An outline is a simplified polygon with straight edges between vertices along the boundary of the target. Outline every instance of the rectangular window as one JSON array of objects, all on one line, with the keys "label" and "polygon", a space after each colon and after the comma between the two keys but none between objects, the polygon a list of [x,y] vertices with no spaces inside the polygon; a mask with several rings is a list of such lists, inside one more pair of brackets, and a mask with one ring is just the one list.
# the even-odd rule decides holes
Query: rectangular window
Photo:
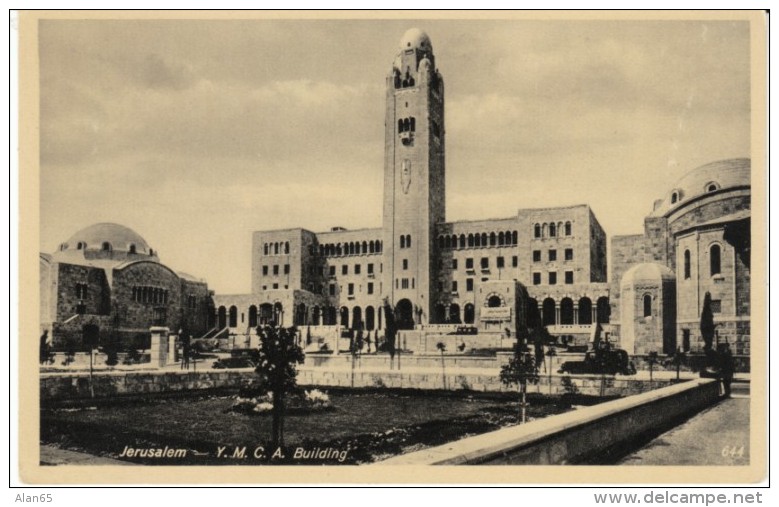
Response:
[{"label": "rectangular window", "polygon": [[467,258],[466,261],[466,269],[468,270],[472,270],[474,265],[473,260],[473,258]]},{"label": "rectangular window", "polygon": [[263,265],[265,266],[262,266],[262,272],[263,276],[267,276],[269,271],[267,265]]},{"label": "rectangular window", "polygon": [[344,264],[342,267],[342,275],[348,275],[348,265]]},{"label": "rectangular window", "polygon": [[263,285],[262,288],[263,292],[265,290],[267,290],[267,285]]},{"label": "rectangular window", "polygon": [[458,261],[457,259],[453,259],[452,262],[452,270],[457,270],[458,268]]},{"label": "rectangular window", "polygon": [[279,273],[279,267],[278,265],[274,265],[273,268],[273,275],[278,275]]},{"label": "rectangular window", "polygon": [[565,260],[568,261],[573,260],[573,249],[571,248],[566,248],[565,251]]},{"label": "rectangular window", "polygon": [[490,258],[485,257],[481,258],[481,269],[484,270],[490,269],[489,268],[489,259]]},{"label": "rectangular window", "polygon": [[540,262],[541,260],[541,251],[539,250],[534,250],[533,253],[533,262]]},{"label": "rectangular window", "polygon": [[329,274],[331,277],[336,275],[336,267],[334,266],[329,266]]},{"label": "rectangular window", "polygon": [[555,272],[549,272],[548,275],[548,281],[549,285],[556,285],[557,281],[557,273]]},{"label": "rectangular window", "polygon": [[289,274],[290,272],[290,266],[289,264],[285,264],[284,267],[284,274]]},{"label": "rectangular window", "polygon": [[504,262],[504,257],[500,256],[501,257],[497,257],[497,268],[504,268],[505,260]]},{"label": "rectangular window", "polygon": [[403,270],[407,270],[408,268],[408,261],[407,259],[403,259],[402,262],[402,268]]},{"label": "rectangular window", "polygon": [[349,296],[353,296],[354,294],[354,285],[353,283],[349,283],[348,286],[348,294]]},{"label": "rectangular window", "polygon": [[541,283],[541,273],[533,273],[533,285],[540,285]]},{"label": "rectangular window", "polygon": [[278,283],[274,283],[272,286],[273,289],[277,289],[279,288],[279,284]]},{"label": "rectangular window", "polygon": [[566,271],[565,274],[565,284],[572,284],[574,283],[573,278],[574,280],[574,275],[573,271]]},{"label": "rectangular window", "polygon": [[518,256],[512,256],[512,267],[518,267]]},{"label": "rectangular window", "polygon": [[373,263],[369,263],[367,266],[367,273],[369,274],[373,274],[374,272],[374,265]]},{"label": "rectangular window", "polygon": [[87,284],[82,283],[78,283],[77,285],[76,283],[76,298],[78,299],[82,299],[82,300],[87,298]]},{"label": "rectangular window", "polygon": [[557,257],[557,253],[555,249],[550,249],[548,252],[548,259],[551,263],[551,261],[556,261]]},{"label": "rectangular window", "polygon": [[355,274],[357,275],[361,274],[361,265],[359,264],[355,264],[354,271]]},{"label": "rectangular window", "polygon": [[472,278],[468,278],[467,280],[466,278],[466,291],[471,292],[473,291],[473,280]]},{"label": "rectangular window", "polygon": [[329,283],[329,295],[331,296],[335,296],[336,292],[336,285],[331,283],[330,285]]},{"label": "rectangular window", "polygon": [[712,313],[721,313],[722,309],[721,300],[711,300],[711,307]]},{"label": "rectangular window", "polygon": [[369,282],[367,285],[367,292],[369,295],[374,293],[374,286],[373,282]]},{"label": "rectangular window", "polygon": [[456,281],[452,281],[452,292],[456,293],[457,291],[458,293],[458,282]]}]

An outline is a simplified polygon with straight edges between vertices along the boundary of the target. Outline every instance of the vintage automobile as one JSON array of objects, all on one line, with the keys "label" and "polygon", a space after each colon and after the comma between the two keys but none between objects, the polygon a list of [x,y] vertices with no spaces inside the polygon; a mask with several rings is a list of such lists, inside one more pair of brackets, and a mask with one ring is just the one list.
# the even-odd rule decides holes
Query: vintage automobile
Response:
[{"label": "vintage automobile", "polygon": [[221,358],[214,362],[213,367],[215,369],[244,368],[255,367],[259,362],[259,351],[256,349],[233,349],[231,352],[231,356],[227,358]]},{"label": "vintage automobile", "polygon": [[628,354],[625,350],[613,347],[609,342],[601,342],[596,344],[594,348],[585,352],[585,357],[583,361],[567,361],[562,364],[558,373],[583,374],[607,374],[612,375],[616,374],[629,375],[633,375],[637,372],[629,358]]}]

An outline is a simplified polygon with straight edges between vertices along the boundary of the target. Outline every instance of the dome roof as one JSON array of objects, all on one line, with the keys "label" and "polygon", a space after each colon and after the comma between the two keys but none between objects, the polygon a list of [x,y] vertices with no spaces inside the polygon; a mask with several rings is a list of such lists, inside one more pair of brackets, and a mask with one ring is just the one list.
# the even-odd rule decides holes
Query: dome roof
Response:
[{"label": "dome roof", "polygon": [[747,158],[739,158],[718,161],[701,166],[687,173],[671,188],[663,200],[658,203],[653,212],[652,216],[663,216],[677,206],[694,198],[713,191],[736,187],[749,186],[751,181],[751,160]]},{"label": "dome roof", "polygon": [[676,277],[673,271],[666,266],[655,263],[642,263],[632,267],[623,275],[620,286],[633,285],[640,283],[654,282],[657,283],[667,280],[674,281]]},{"label": "dome roof", "polygon": [[400,49],[405,50],[410,48],[419,49],[427,49],[432,50],[432,45],[430,39],[426,33],[417,28],[408,29],[400,40]]},{"label": "dome roof", "polygon": [[65,244],[63,244],[65,250],[98,249],[102,249],[104,243],[108,243],[109,247],[112,251],[133,253],[131,251],[134,247],[134,253],[143,254],[149,254],[150,250],[149,246],[141,236],[130,228],[114,223],[97,223],[80,230],[70,237]]}]

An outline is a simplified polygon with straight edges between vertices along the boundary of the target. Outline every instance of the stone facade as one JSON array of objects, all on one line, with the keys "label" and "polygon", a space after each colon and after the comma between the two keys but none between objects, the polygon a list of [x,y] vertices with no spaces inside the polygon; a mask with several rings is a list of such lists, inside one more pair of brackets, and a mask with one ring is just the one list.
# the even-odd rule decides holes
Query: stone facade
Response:
[{"label": "stone facade", "polygon": [[180,330],[191,335],[200,336],[208,330],[213,312],[210,293],[205,282],[184,274],[176,273],[160,262],[158,256],[139,235],[127,228],[116,224],[96,224],[78,232],[52,254],[40,254],[41,330],[49,330],[51,342],[55,349],[69,348],[84,349],[86,335],[91,332],[96,335],[101,346],[115,340],[122,350],[140,339],[148,343],[150,326],[164,326],[176,332]]}]

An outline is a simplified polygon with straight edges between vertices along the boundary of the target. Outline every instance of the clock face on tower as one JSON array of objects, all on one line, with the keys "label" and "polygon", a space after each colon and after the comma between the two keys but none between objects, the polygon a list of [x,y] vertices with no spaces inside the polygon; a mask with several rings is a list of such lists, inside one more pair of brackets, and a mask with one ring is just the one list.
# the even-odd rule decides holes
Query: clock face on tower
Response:
[{"label": "clock face on tower", "polygon": [[401,174],[401,187],[404,194],[407,194],[411,183],[411,162],[408,158],[402,161]]}]

